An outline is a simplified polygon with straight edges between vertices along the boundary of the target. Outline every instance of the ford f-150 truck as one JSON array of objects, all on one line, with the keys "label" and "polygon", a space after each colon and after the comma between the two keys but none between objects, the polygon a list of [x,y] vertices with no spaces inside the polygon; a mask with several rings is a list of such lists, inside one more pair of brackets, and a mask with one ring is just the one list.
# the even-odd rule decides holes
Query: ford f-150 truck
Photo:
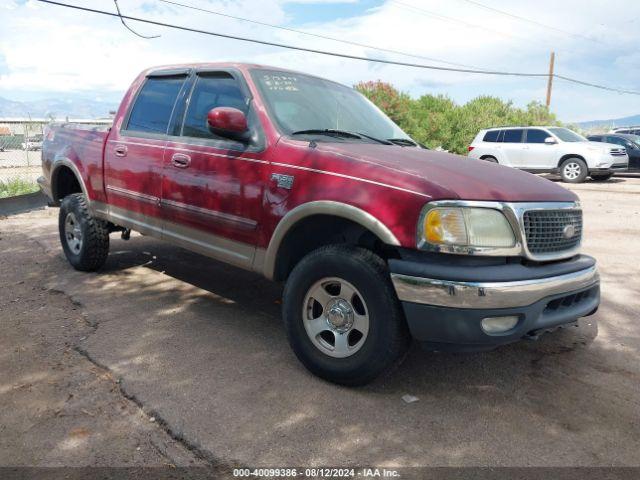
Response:
[{"label": "ford f-150 truck", "polygon": [[310,371],[330,381],[351,385],[367,383],[402,359],[412,338],[434,350],[484,350],[564,326],[595,312],[599,304],[599,279],[595,259],[580,253],[583,214],[576,195],[553,182],[510,168],[422,148],[368,100],[351,88],[317,77],[286,70],[243,64],[195,64],[152,68],[140,74],[126,94],[110,129],[85,129],[66,124],[50,126],[45,132],[41,186],[54,205],[59,205],[59,231],[63,250],[71,265],[81,271],[99,270],[108,256],[110,232],[121,232],[124,239],[134,230],[257,273],[284,283],[283,316],[288,339],[297,357]]}]

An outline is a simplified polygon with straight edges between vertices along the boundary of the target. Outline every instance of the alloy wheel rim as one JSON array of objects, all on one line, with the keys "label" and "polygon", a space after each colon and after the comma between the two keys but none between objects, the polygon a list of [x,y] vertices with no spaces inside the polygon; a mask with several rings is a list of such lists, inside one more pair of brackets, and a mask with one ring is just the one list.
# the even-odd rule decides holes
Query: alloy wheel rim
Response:
[{"label": "alloy wheel rim", "polygon": [[79,254],[82,247],[82,231],[79,223],[74,213],[69,211],[65,219],[65,238],[68,246],[71,251],[75,254]]},{"label": "alloy wheel rim", "polygon": [[581,173],[581,169],[580,165],[574,162],[571,162],[564,167],[564,174],[566,178],[573,180],[579,177],[580,173]]},{"label": "alloy wheel rim", "polygon": [[370,323],[369,312],[363,297],[353,285],[343,279],[336,277],[327,277],[318,281],[311,286],[305,297],[303,305],[303,322],[306,333],[316,348],[327,355],[336,358],[343,358],[351,356],[361,349],[367,338]]}]

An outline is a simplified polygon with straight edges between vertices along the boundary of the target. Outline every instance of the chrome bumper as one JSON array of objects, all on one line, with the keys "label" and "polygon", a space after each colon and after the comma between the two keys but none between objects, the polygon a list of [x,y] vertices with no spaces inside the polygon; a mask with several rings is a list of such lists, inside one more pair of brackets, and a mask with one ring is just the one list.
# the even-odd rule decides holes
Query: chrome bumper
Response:
[{"label": "chrome bumper", "polygon": [[416,277],[399,274],[391,274],[392,281],[400,301],[452,308],[492,309],[521,307],[530,305],[546,297],[579,290],[597,285],[599,281],[598,267],[594,266],[587,269],[564,275],[532,280],[507,282],[459,282]]}]

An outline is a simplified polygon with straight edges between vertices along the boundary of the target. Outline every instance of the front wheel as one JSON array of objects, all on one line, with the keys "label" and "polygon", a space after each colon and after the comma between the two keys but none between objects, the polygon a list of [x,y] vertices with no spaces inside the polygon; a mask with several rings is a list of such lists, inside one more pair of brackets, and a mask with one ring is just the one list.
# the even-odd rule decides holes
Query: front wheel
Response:
[{"label": "front wheel", "polygon": [[401,307],[389,278],[389,274],[385,263],[380,257],[365,249],[343,245],[334,245],[321,248],[309,254],[294,268],[285,287],[283,305],[284,322],[289,342],[297,357],[312,373],[332,382],[345,385],[360,385],[368,383],[402,359],[410,343],[410,337]]},{"label": "front wheel", "polygon": [[609,173],[607,174],[592,174],[591,176],[592,180],[597,181],[606,181],[610,179],[613,175],[613,173]]},{"label": "front wheel", "polygon": [[109,247],[109,231],[107,222],[93,217],[90,213],[85,196],[80,193],[75,193],[64,198],[61,204],[59,214],[59,231],[61,243],[66,257],[71,265],[77,270],[84,271],[95,271],[103,265],[108,255]]},{"label": "front wheel", "polygon": [[563,162],[560,167],[560,174],[564,182],[571,183],[582,183],[588,175],[588,169],[586,163],[579,158],[569,158]]}]

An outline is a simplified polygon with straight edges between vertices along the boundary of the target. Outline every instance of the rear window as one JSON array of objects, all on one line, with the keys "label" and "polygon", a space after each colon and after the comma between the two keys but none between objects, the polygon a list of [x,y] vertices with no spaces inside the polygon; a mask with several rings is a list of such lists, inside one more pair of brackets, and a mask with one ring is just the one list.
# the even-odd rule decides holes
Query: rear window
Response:
[{"label": "rear window", "polygon": [[166,134],[172,111],[179,92],[185,80],[186,76],[174,76],[172,77],[152,77],[148,78],[137,96],[129,117],[126,130],[140,132],[160,134]]},{"label": "rear window", "polygon": [[506,143],[522,143],[523,129],[509,129],[511,130],[506,130],[504,131],[504,135],[503,142]]},{"label": "rear window", "polygon": [[483,141],[486,142],[497,142],[500,131],[501,130],[492,130],[487,132],[484,136]]}]

